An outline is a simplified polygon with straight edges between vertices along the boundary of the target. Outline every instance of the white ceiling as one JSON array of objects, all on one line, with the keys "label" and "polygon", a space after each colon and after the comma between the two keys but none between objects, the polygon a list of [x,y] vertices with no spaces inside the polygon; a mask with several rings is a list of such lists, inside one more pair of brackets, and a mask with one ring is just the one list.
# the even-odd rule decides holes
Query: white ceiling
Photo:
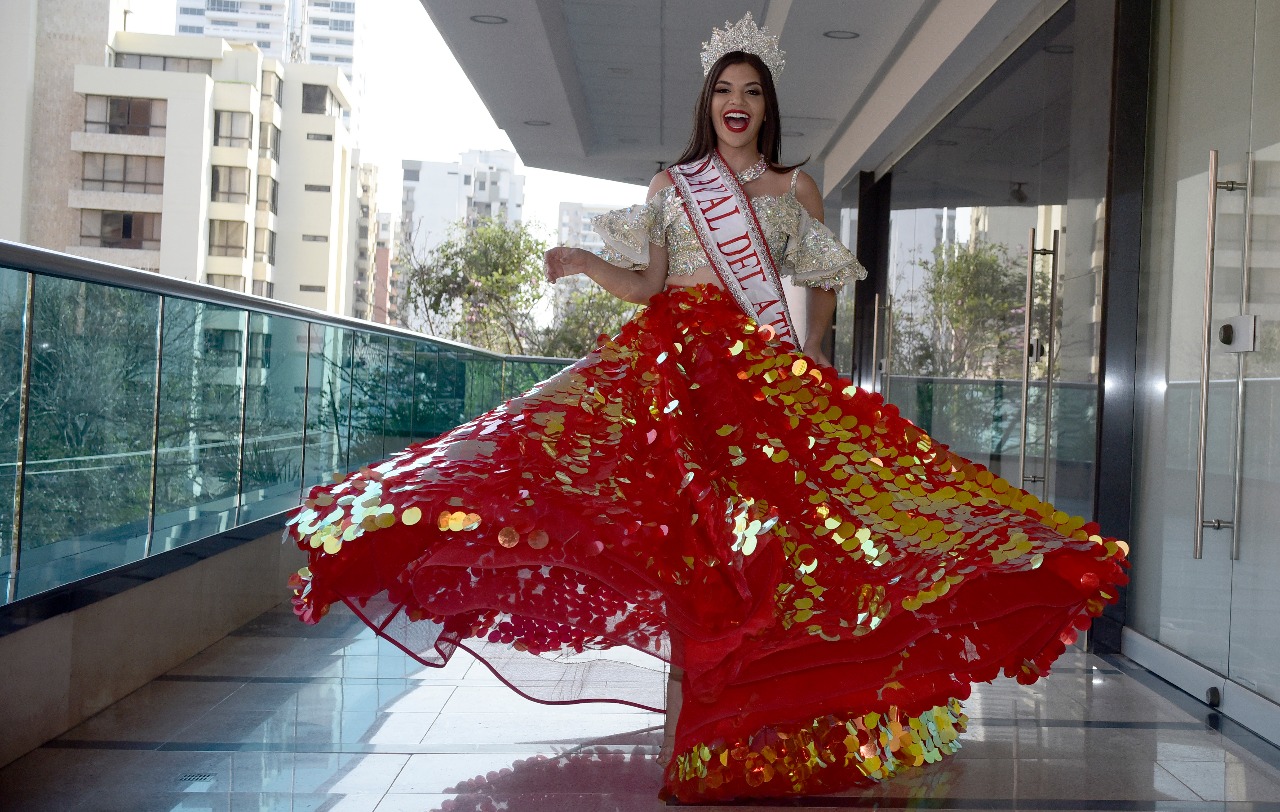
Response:
[{"label": "white ceiling", "polygon": [[[883,170],[1056,9],[1064,0],[582,0],[421,0],[499,126],[505,129],[526,165],[643,184],[683,150],[690,132],[692,111],[702,80],[699,52],[712,27],[739,19],[746,10],[780,37],[787,64],[778,82],[783,119],[785,161],[812,160],[806,168],[820,180],[830,204],[835,204],[857,172]],[[483,24],[470,19],[477,14],[506,18],[506,24]],[[856,39],[834,39],[823,34],[834,29],[858,32]]]}]

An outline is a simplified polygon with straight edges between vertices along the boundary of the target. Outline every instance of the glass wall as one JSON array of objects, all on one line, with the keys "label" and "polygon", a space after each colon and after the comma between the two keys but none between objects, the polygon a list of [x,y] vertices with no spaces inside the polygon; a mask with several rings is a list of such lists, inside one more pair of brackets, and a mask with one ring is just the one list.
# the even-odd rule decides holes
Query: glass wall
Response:
[{"label": "glass wall", "polygon": [[1280,214],[1280,103],[1274,89],[1280,77],[1280,9],[1272,2],[1171,0],[1157,6],[1143,261],[1137,402],[1136,462],[1141,475],[1134,503],[1134,573],[1129,621],[1135,630],[1226,678],[1221,684],[1224,710],[1230,715],[1261,697],[1280,703],[1280,592],[1274,587],[1280,559],[1275,529],[1280,522]]},{"label": "glass wall", "polygon": [[1068,2],[892,169],[887,299],[880,322],[881,391],[903,414],[936,438],[1011,481],[1073,513],[1091,515],[1099,385],[1099,332],[1109,128],[1098,101],[1110,97],[1112,18],[1106,5]]},{"label": "glass wall", "polygon": [[297,506],[304,489],[448,430],[565,367],[567,360],[511,358],[394,331],[304,319],[257,309],[252,298],[209,301],[146,290],[148,275],[137,271],[138,289],[0,267],[0,569],[9,603]]}]

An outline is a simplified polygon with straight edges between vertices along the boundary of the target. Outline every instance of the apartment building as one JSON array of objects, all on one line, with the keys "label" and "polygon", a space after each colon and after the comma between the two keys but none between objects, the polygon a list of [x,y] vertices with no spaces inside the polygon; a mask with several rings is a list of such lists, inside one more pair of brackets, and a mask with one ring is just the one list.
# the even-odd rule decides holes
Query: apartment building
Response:
[{"label": "apartment building", "polygon": [[176,33],[181,36],[191,36],[221,38],[233,43],[254,44],[268,57],[282,61],[290,61],[293,56],[293,45],[297,42],[296,27],[299,21],[294,8],[294,0],[177,0]]},{"label": "apartment building", "polygon": [[403,177],[401,233],[416,255],[423,256],[444,239],[451,224],[461,221],[472,222],[481,218],[498,217],[514,223],[523,219],[524,188],[525,177],[515,172],[516,153],[505,150],[474,150],[461,154],[457,162],[431,162],[408,160],[402,161]]}]

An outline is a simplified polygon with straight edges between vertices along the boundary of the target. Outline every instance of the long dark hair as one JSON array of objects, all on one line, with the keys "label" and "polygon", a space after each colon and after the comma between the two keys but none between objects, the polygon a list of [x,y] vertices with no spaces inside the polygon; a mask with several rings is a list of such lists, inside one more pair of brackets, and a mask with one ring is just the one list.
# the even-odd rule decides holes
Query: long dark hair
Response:
[{"label": "long dark hair", "polygon": [[776,88],[770,70],[758,56],[742,51],[730,51],[717,60],[708,73],[695,106],[692,132],[687,146],[683,153],[674,163],[681,164],[700,159],[710,154],[717,147],[717,137],[711,119],[711,104],[717,82],[726,68],[735,64],[746,64],[755,69],[759,76],[765,102],[765,118],[757,137],[757,149],[776,171],[789,171],[804,163],[787,166],[781,164],[781,143],[780,112]]}]

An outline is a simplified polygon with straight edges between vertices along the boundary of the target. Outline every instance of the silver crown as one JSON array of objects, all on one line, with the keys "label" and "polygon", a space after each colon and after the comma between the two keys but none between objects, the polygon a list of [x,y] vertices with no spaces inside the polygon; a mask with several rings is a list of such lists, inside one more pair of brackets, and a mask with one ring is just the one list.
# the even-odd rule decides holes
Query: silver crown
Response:
[{"label": "silver crown", "polygon": [[733,51],[742,51],[759,57],[769,69],[776,81],[783,68],[785,52],[779,50],[777,37],[770,35],[767,27],[757,27],[749,11],[740,21],[731,25],[727,20],[724,29],[713,28],[711,40],[702,42],[701,60],[705,76],[709,73],[713,65],[724,55]]}]

